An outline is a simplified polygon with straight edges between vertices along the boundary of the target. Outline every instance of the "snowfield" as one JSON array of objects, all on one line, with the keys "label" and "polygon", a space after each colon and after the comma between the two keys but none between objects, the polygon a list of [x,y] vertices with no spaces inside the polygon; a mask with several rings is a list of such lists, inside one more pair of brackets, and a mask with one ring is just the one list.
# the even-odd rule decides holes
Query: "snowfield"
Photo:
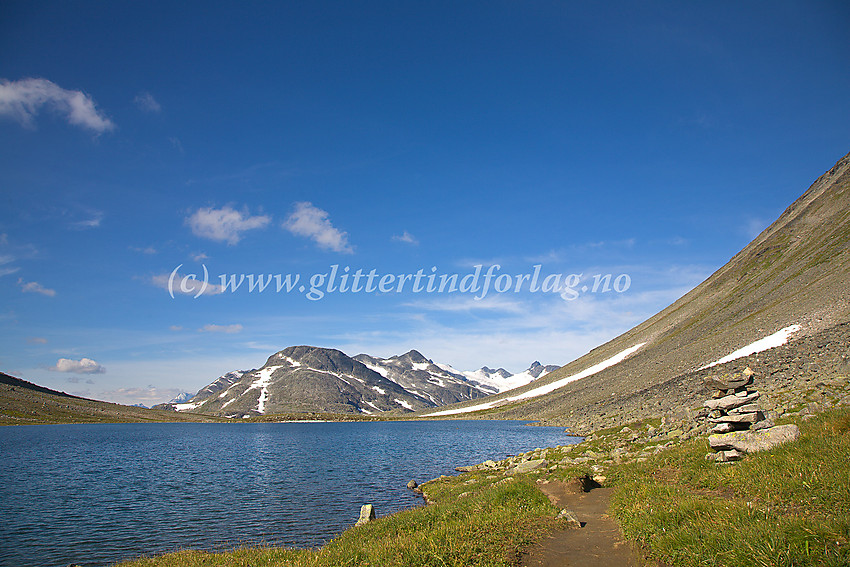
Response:
[{"label": "snowfield", "polygon": [[701,367],[699,370],[705,369],[756,353],[783,345],[789,340],[790,336],[799,331],[802,327],[796,324],[784,328],[771,335],[767,336],[735,351],[728,355],[714,362]]},{"label": "snowfield", "polygon": [[645,343],[640,343],[634,346],[624,350],[614,356],[588,368],[578,373],[514,396],[510,396],[493,401],[464,408],[440,411],[424,415],[424,417],[454,415],[492,408],[501,403],[527,399],[544,395],[564,386],[573,381],[590,376],[618,363],[641,348]]}]

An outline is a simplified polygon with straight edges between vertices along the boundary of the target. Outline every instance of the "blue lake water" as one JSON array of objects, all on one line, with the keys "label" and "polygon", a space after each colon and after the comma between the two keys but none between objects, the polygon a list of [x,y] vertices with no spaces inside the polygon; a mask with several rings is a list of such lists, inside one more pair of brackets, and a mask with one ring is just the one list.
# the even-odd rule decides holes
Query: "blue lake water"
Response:
[{"label": "blue lake water", "polygon": [[242,544],[262,543],[301,547],[322,545],[356,522],[361,504],[373,503],[379,516],[423,503],[405,486],[411,478],[420,483],[443,474],[454,474],[455,466],[496,459],[537,448],[577,442],[560,428],[526,426],[518,422],[488,421],[231,424],[110,424],[0,427],[0,566],[105,566],[124,559],[187,548],[222,550]]}]

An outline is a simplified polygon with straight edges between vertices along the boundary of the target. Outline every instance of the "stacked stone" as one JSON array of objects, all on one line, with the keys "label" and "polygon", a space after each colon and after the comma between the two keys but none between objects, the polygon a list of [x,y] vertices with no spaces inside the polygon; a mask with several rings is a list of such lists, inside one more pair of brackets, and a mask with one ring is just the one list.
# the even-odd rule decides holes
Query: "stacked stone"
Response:
[{"label": "stacked stone", "polygon": [[[711,377],[706,380],[706,385],[715,389],[711,399],[705,401],[703,405],[708,409],[708,420],[715,425],[709,432],[716,435],[738,431],[756,430],[768,427],[772,425],[766,418],[756,402],[761,394],[751,386],[753,373],[749,367],[742,372],[718,377]],[[740,459],[743,453],[735,449],[720,450],[715,454],[710,456],[719,462],[728,462]]]}]

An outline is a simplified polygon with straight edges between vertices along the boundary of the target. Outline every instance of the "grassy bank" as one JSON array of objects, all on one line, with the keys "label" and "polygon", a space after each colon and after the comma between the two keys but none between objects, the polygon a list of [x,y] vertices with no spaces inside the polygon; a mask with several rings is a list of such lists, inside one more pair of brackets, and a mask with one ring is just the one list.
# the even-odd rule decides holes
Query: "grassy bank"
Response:
[{"label": "grassy bank", "polygon": [[645,461],[619,466],[609,472],[610,480],[617,487],[612,510],[628,539],[638,542],[651,558],[671,566],[771,566],[850,565],[850,409],[828,411],[800,424],[801,436],[798,441],[752,455],[733,465],[719,466],[703,459],[709,448],[705,437],[697,438]]}]

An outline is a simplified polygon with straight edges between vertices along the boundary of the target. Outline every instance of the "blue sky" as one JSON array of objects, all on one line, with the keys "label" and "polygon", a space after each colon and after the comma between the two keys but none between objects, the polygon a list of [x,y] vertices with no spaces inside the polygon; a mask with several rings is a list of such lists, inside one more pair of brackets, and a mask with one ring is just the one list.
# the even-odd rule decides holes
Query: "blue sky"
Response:
[{"label": "blue sky", "polygon": [[[845,2],[475,2],[145,3],[5,1],[0,13],[0,370],[57,389],[106,400],[149,405],[204,386],[227,370],[260,367],[271,353],[290,345],[309,344],[386,357],[416,348],[429,357],[467,371],[485,365],[521,372],[533,361],[563,365],[657,312],[720,267],[850,149],[849,5]],[[334,267],[382,275],[471,275],[476,267],[511,277],[478,301],[475,293],[413,291],[411,279],[400,292],[328,292],[316,302],[298,292],[221,290],[219,275],[299,274],[299,286]],[[620,276],[621,292],[584,292],[573,300],[515,283],[537,265],[541,276],[583,274],[578,291],[596,274]],[[204,293],[187,276],[210,277]]]}]

